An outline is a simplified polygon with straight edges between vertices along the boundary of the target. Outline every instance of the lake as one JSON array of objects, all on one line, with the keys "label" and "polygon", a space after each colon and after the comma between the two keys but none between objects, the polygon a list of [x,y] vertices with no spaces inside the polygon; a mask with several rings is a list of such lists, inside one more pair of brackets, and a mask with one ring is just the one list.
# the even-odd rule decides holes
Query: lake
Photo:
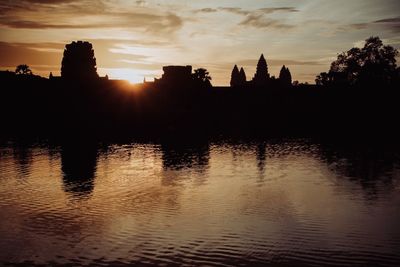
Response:
[{"label": "lake", "polygon": [[61,145],[40,143],[2,142],[0,148],[0,265],[33,266],[37,265],[68,266],[84,265],[91,266],[158,265],[249,266],[400,266],[400,152],[391,146],[346,144],[330,144],[300,139],[258,141],[218,141],[189,144],[135,142],[123,144],[72,143]]}]

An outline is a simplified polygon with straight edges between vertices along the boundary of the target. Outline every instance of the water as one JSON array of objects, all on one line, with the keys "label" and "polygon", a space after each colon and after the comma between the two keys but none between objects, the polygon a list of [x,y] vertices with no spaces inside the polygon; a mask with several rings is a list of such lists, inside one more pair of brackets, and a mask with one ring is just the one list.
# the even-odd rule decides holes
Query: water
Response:
[{"label": "water", "polygon": [[400,158],[397,152],[389,148],[328,146],[305,140],[284,141],[208,143],[186,146],[135,143],[119,145],[58,145],[4,143],[0,150],[0,264],[28,266],[40,265],[63,266],[90,265],[97,266],[121,266],[130,264],[149,265],[173,265],[240,266],[244,265],[305,266],[400,266]]}]

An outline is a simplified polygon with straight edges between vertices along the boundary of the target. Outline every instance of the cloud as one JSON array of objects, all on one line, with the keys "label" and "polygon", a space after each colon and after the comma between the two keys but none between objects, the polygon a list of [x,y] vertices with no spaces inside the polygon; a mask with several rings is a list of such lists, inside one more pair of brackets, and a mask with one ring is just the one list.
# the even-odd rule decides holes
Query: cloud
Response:
[{"label": "cloud", "polygon": [[80,2],[77,0],[23,0],[19,2],[25,2],[37,4],[58,4],[63,3]]},{"label": "cloud", "polygon": [[212,8],[203,8],[201,9],[197,9],[193,11],[196,13],[213,13],[218,11],[218,9]]},{"label": "cloud", "polygon": [[378,20],[374,21],[374,23],[400,23],[400,17],[395,17],[397,18],[390,18]]},{"label": "cloud", "polygon": [[269,14],[277,12],[298,12],[299,10],[293,7],[271,7],[261,8],[253,10],[246,10],[241,8],[235,7],[219,7],[218,10],[224,11],[240,15],[244,15],[245,16],[249,15],[262,14]]},{"label": "cloud", "polygon": [[[148,70],[155,71],[160,71],[162,65],[167,65],[167,63],[145,63],[132,60],[126,60],[124,59],[119,62],[127,63],[130,69]],[[126,65],[125,63],[124,65]]]},{"label": "cloud", "polygon": [[[41,71],[45,65],[49,67],[46,69],[54,70],[58,70],[60,67],[61,60],[64,44],[58,43],[16,43],[0,42],[0,56],[1,60],[0,67],[5,68],[14,67],[20,64],[28,64],[34,70],[40,70],[34,66],[42,66]],[[57,49],[60,53],[55,53]]]},{"label": "cloud", "polygon": [[194,12],[199,13],[214,13],[219,11],[223,11],[235,14],[244,16],[258,14],[269,14],[277,12],[298,12],[297,8],[291,7],[269,7],[252,10],[243,9],[238,7],[219,7],[217,8],[206,8],[198,9],[194,10]]},{"label": "cloud", "polygon": [[388,18],[374,21],[375,24],[378,25],[382,26],[390,30],[395,33],[400,33],[400,17],[397,17],[393,18]]},{"label": "cloud", "polygon": [[99,21],[109,21],[109,19],[119,17],[120,21],[116,23],[112,22],[83,23],[81,24],[72,23],[64,22],[66,23],[55,24],[49,21],[40,22],[31,20],[22,20],[18,17],[4,17],[0,18],[0,25],[12,28],[35,29],[80,29],[103,28],[138,28],[148,32],[172,32],[180,28],[183,24],[183,20],[175,14],[158,15],[142,13],[135,13],[109,13],[98,18]]},{"label": "cloud", "polygon": [[244,19],[237,25],[244,26],[248,26],[258,28],[265,28],[286,29],[290,29],[295,27],[295,25],[286,24],[281,21],[283,20],[274,19],[270,18],[266,18],[265,15],[274,13],[279,12],[289,13],[294,12],[298,12],[298,9],[291,7],[271,7],[261,8],[253,10],[246,10],[241,8],[233,7],[220,7],[219,10],[228,12],[239,15],[244,16]]},{"label": "cloud", "polygon": [[112,25],[106,24],[83,24],[79,25],[69,24],[58,24],[44,23],[26,20],[19,20],[16,18],[6,18],[9,20],[4,21],[0,21],[0,25],[5,26],[12,28],[29,29],[77,29],[94,28],[103,27],[101,28],[109,27]]},{"label": "cloud", "polygon": [[95,43],[101,46],[110,47],[116,46],[121,44],[128,45],[136,46],[153,47],[176,47],[177,45],[168,41],[163,40],[151,39],[114,39],[116,38],[108,39],[95,39],[91,38],[89,39],[85,39],[85,40],[90,42]]},{"label": "cloud", "polygon": [[367,23],[352,23],[354,24],[349,24],[348,27],[349,28],[357,30],[365,29],[370,25]]},{"label": "cloud", "polygon": [[299,10],[293,7],[277,7],[273,8],[261,8],[257,10],[260,11],[266,14],[268,14],[276,12],[298,12]]},{"label": "cloud", "polygon": [[250,26],[258,28],[266,28],[285,29],[290,29],[296,27],[293,25],[282,23],[281,24],[280,20],[266,18],[264,17],[265,16],[252,14],[247,16],[244,20],[239,23],[239,25],[246,26]]},{"label": "cloud", "polygon": [[387,29],[395,33],[400,33],[400,17],[396,17],[394,18],[389,18],[372,21],[360,23],[353,23],[351,24],[338,26],[333,33],[342,32],[347,32],[357,30],[361,30],[368,29],[373,27],[377,27]]},{"label": "cloud", "polygon": [[363,30],[368,28],[373,24],[369,23],[353,23],[351,24],[338,26],[328,33],[328,36],[332,36],[342,32],[350,32],[352,31]]},{"label": "cloud", "polygon": [[[77,9],[83,5],[88,8],[90,3],[84,0],[83,1],[75,0],[30,0],[21,0],[19,1],[0,1],[0,15],[6,14],[10,15],[11,14],[18,14],[23,15],[32,12],[41,13],[52,10],[54,13],[54,8],[61,9],[65,11],[72,8]],[[103,2],[99,1],[92,4],[92,8],[86,10],[89,12],[100,5],[103,5]],[[79,2],[83,2],[78,5]]]},{"label": "cloud", "polygon": [[166,12],[154,9],[140,7],[136,7],[126,10],[121,10],[107,4],[107,2],[98,1],[94,2],[70,0],[48,1],[30,1],[26,0],[18,3],[8,2],[0,3],[0,26],[12,28],[27,29],[81,29],[104,28],[120,28],[140,30],[145,32],[156,33],[171,33],[176,31],[182,27],[183,23],[183,19],[171,12]]},{"label": "cloud", "polygon": [[241,9],[243,8],[231,7],[219,7],[218,10],[224,11],[240,15],[247,15],[252,13],[252,11]]},{"label": "cloud", "polygon": [[142,6],[146,5],[146,1],[142,0],[137,0],[135,3],[140,6]]}]

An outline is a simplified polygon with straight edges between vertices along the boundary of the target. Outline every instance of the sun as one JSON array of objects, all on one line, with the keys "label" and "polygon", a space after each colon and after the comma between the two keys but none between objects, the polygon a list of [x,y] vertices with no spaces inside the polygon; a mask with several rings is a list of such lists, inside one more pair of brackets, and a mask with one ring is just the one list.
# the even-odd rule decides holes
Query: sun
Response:
[{"label": "sun", "polygon": [[137,70],[126,68],[109,68],[107,69],[103,69],[102,72],[104,72],[104,75],[108,74],[109,79],[112,79],[125,80],[132,84],[139,83],[143,82],[143,77],[139,76]]}]

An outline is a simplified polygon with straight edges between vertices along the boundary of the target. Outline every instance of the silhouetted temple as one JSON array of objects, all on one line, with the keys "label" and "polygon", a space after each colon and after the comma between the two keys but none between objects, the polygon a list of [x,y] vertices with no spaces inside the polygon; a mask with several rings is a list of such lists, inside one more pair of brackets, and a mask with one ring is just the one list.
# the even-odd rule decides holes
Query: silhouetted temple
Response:
[{"label": "silhouetted temple", "polygon": [[163,68],[163,72],[164,72],[161,78],[162,79],[156,79],[156,82],[159,82],[167,84],[180,84],[184,83],[185,84],[189,83],[192,79],[192,66],[189,65],[185,66],[175,66],[169,65],[171,66],[164,66]]},{"label": "silhouetted temple", "polygon": [[279,78],[281,85],[288,86],[290,86],[292,83],[292,78],[291,74],[289,70],[290,69],[284,66],[286,65],[283,65],[280,71]]},{"label": "silhouetted temple", "polygon": [[231,87],[239,86],[240,85],[239,78],[240,80],[239,74],[240,76],[239,70],[237,66],[238,65],[234,65],[231,75],[231,79],[230,83]]},{"label": "silhouetted temple", "polygon": [[242,86],[251,87],[263,87],[271,85],[272,86],[276,85],[276,81],[282,86],[291,86],[292,80],[291,74],[288,68],[283,65],[279,75],[279,81],[274,76],[270,77],[268,70],[268,65],[262,53],[259,59],[254,77],[251,81],[247,81],[246,75],[243,67],[240,68],[240,72],[236,64],[234,67],[231,74],[231,79],[230,83],[231,87],[244,87]]},{"label": "silhouetted temple", "polygon": [[260,58],[257,65],[256,72],[252,80],[253,84],[257,85],[258,86],[263,86],[267,84],[270,78],[270,76],[268,72],[268,66],[263,54],[261,54]]},{"label": "silhouetted temple", "polygon": [[66,45],[63,56],[61,70],[61,74],[62,78],[72,80],[84,80],[98,78],[97,70],[96,65],[96,59],[94,55],[94,51],[91,43],[82,41],[73,42]]},{"label": "silhouetted temple", "polygon": [[246,82],[246,75],[244,70],[243,67],[241,67],[239,73],[239,79],[241,84],[245,84]]}]

